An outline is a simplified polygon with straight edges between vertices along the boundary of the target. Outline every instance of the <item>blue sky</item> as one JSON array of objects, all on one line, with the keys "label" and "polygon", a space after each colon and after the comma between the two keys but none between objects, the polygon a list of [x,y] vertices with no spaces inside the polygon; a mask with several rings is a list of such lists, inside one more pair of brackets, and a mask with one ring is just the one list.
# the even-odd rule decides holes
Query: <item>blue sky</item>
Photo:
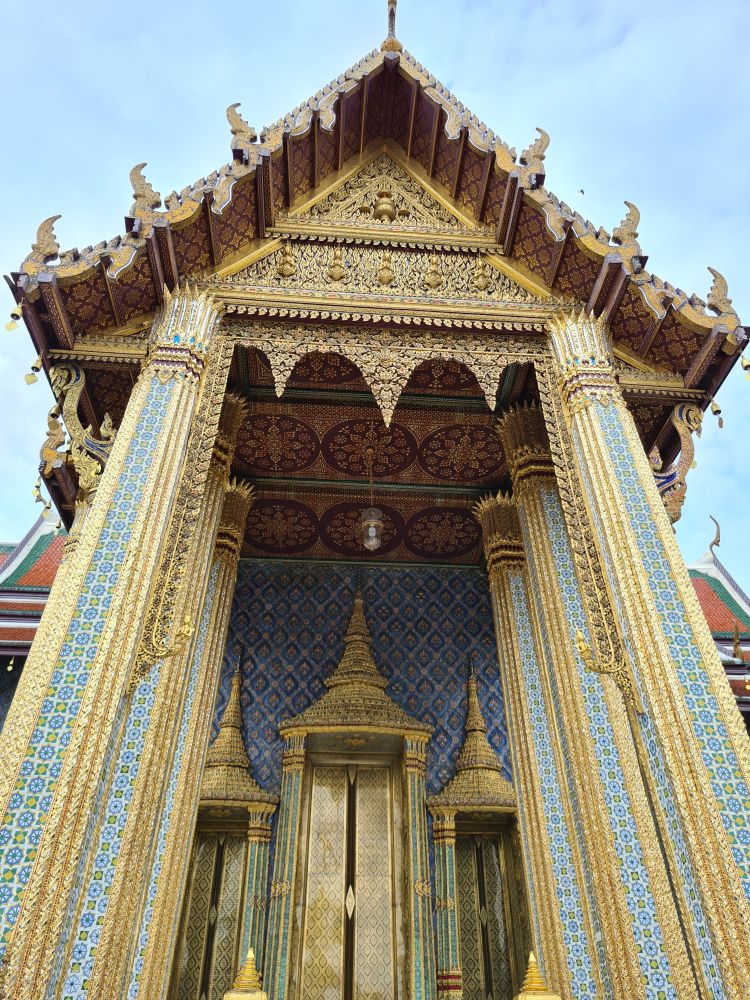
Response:
[{"label": "blue sky", "polygon": [[[552,137],[546,159],[548,187],[595,223],[611,231],[624,215],[623,199],[634,201],[641,211],[640,238],[651,271],[704,299],[710,285],[707,264],[725,273],[737,312],[750,324],[747,241],[750,228],[750,80],[746,68],[746,46],[750,33],[750,4],[729,0],[709,4],[686,0],[653,0],[648,4],[555,0],[509,3],[505,0],[399,0],[398,35],[406,47],[487,124],[519,151],[544,127]],[[62,248],[82,247],[120,233],[131,202],[128,172],[135,163],[148,161],[146,176],[164,196],[208,173],[229,159],[229,132],[223,112],[228,104],[241,100],[243,115],[258,128],[276,120],[381,42],[385,33],[386,0],[290,0],[275,4],[228,0],[216,7],[194,2],[111,5],[82,0],[73,5],[49,5],[33,14],[26,4],[3,5],[4,49],[0,75],[5,111],[0,176],[0,268],[4,274],[19,267],[43,218],[61,212],[57,232]],[[750,385],[737,366],[719,395],[726,427],[707,414],[677,535],[687,561],[698,558],[712,537],[711,513],[722,525],[721,559],[747,589],[750,585],[747,491],[750,484]],[[52,395],[43,379],[29,388],[22,379],[35,354],[23,329],[8,335],[0,324],[0,462],[4,483],[0,495],[0,542],[20,539],[38,514],[31,493]],[[13,301],[4,289],[0,314],[4,322]]]}]

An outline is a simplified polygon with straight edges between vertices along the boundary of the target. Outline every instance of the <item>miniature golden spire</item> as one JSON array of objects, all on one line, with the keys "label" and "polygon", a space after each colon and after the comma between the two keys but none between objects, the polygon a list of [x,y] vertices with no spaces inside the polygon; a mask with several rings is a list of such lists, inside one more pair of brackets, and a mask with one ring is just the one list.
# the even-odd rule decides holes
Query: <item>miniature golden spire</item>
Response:
[{"label": "miniature golden spire", "polygon": [[247,1000],[247,998],[254,998],[254,1000],[267,1000],[267,994],[262,990],[260,976],[257,970],[253,948],[249,948],[244,962],[234,982],[232,989],[224,995],[224,1000]]},{"label": "miniature golden spire", "polygon": [[538,998],[543,997],[549,1000],[560,1000],[559,995],[551,992],[548,988],[545,981],[540,972],[534,953],[530,951],[528,966],[526,976],[520,992],[515,1000],[524,1000],[524,998],[533,996]]},{"label": "miniature golden spire", "polygon": [[387,36],[381,46],[381,51],[401,52],[403,48],[401,44],[395,36],[395,28],[397,0],[388,0],[388,31]]},{"label": "miniature golden spire", "polygon": [[356,591],[353,610],[344,641],[344,651],[340,661],[332,675],[325,680],[326,687],[330,689],[345,685],[363,685],[384,690],[387,683],[376,667],[372,654],[370,633],[364,615],[362,594],[358,586]]}]

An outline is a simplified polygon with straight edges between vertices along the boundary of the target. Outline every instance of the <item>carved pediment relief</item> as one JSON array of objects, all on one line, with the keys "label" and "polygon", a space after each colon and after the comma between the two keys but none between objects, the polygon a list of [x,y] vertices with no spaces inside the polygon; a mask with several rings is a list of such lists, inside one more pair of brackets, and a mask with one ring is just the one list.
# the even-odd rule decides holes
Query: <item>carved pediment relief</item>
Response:
[{"label": "carved pediment relief", "polygon": [[540,302],[535,296],[492,266],[482,254],[461,251],[434,253],[409,249],[388,249],[381,247],[342,245],[289,240],[282,247],[236,274],[220,279],[223,285],[269,289],[303,290],[341,295],[360,295],[441,300],[462,299],[477,302],[505,302],[535,304]]},{"label": "carved pediment relief", "polygon": [[339,223],[369,227],[409,229],[436,229],[453,233],[463,230],[470,232],[453,214],[390,157],[384,154],[379,156],[341,186],[333,190],[306,212],[293,216],[296,221],[316,223]]}]

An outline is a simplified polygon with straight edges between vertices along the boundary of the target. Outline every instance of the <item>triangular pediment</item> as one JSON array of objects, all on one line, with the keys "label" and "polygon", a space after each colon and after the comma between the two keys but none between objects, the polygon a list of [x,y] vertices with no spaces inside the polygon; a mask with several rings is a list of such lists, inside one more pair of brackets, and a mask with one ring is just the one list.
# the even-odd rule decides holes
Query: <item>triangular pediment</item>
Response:
[{"label": "triangular pediment", "polygon": [[456,215],[387,154],[381,154],[350,178],[324,196],[306,211],[290,215],[297,221],[313,224],[336,224],[366,228],[376,227],[386,233],[395,229],[412,230],[435,230],[457,236],[461,232],[476,233],[476,226],[470,229],[461,223]]}]

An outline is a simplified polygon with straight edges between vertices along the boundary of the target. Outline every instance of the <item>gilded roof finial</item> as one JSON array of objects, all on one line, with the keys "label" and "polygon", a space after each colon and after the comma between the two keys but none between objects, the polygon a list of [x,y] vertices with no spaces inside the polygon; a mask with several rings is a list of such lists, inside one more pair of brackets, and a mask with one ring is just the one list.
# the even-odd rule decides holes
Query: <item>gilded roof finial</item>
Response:
[{"label": "gilded roof finial", "polygon": [[255,1000],[267,1000],[267,994],[262,990],[260,977],[256,965],[253,948],[249,948],[246,958],[234,982],[232,989],[224,995],[224,1000],[247,1000],[251,998]]},{"label": "gilded roof finial", "polygon": [[728,296],[728,284],[724,276],[714,268],[707,267],[713,278],[713,282],[707,298],[707,306],[718,315],[728,314],[733,312],[731,304],[732,300]]},{"label": "gilded roof finial", "polygon": [[59,252],[59,246],[54,231],[55,224],[62,216],[58,214],[51,217],[43,221],[39,226],[37,231],[36,240],[32,246],[32,253],[42,259],[46,263],[56,258]]},{"label": "gilded roof finial", "polygon": [[219,731],[208,751],[201,787],[200,797],[201,803],[212,802],[273,802],[274,798],[259,787],[252,777],[249,762],[241,734],[242,714],[240,696],[241,674],[239,664],[233,676],[229,697],[222,717]]},{"label": "gilded roof finial", "polygon": [[397,0],[388,0],[388,31],[387,36],[381,46],[381,51],[387,51],[400,52],[404,49],[396,37],[395,32],[396,14]]},{"label": "gilded roof finial", "polygon": [[549,990],[543,977],[540,972],[536,958],[533,952],[530,952],[528,965],[526,975],[520,992],[515,1000],[522,1000],[527,997],[544,997],[550,1000],[560,1000],[559,995],[554,993]]}]

